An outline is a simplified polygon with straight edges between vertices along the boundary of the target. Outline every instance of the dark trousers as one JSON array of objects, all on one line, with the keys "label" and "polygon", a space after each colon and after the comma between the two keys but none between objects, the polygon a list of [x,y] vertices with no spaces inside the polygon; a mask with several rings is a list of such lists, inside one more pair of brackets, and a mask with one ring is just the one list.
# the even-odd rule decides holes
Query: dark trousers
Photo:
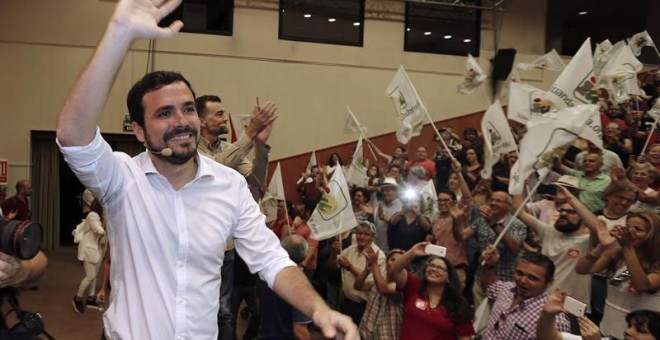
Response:
[{"label": "dark trousers", "polygon": [[359,325],[365,310],[366,306],[366,302],[355,302],[346,298],[345,298],[342,305],[341,310],[342,313],[349,316],[353,321],[357,325]]},{"label": "dark trousers", "polygon": [[219,307],[217,319],[219,332],[218,333],[218,340],[231,340],[236,338],[234,325],[233,325],[232,320],[234,319],[231,310],[231,304],[230,302],[233,285],[234,285],[233,278],[235,255],[235,249],[233,249],[225,252],[223,263],[221,269],[221,282]]}]

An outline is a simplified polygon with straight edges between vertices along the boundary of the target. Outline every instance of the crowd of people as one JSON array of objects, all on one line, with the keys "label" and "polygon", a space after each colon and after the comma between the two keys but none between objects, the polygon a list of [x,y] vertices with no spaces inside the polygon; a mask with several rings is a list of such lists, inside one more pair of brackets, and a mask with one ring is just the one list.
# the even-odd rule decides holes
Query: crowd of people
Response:
[{"label": "crowd of people", "polygon": [[[601,91],[601,115],[603,130],[603,149],[578,137],[553,164],[552,171],[544,178],[529,178],[530,201],[523,206],[524,196],[510,196],[508,189],[510,171],[517,160],[517,153],[502,154],[489,179],[482,178],[484,149],[480,130],[470,127],[465,128],[462,139],[449,127],[441,128],[444,143],[435,140],[436,152],[430,158],[426,147],[418,147],[408,158],[405,145],[379,145],[367,139],[374,152],[374,162],[365,165],[364,185],[352,187],[353,210],[359,226],[353,231],[315,244],[317,266],[311,277],[314,285],[332,307],[350,316],[359,326],[362,337],[368,339],[453,339],[478,334],[487,339],[527,339],[573,333],[591,339],[597,334],[614,338],[644,334],[658,336],[658,329],[653,324],[660,311],[660,196],[660,147],[657,127],[649,110],[658,96],[634,97],[620,105],[610,102],[606,91]],[[306,211],[312,211],[325,193],[330,171],[349,168],[337,153],[332,153],[326,166],[312,166],[297,183],[299,197]],[[567,296],[586,304],[586,317],[571,316],[552,303]],[[422,196],[421,189],[432,179],[438,196],[431,208]],[[446,257],[428,257],[423,249],[428,243],[446,248]],[[307,229],[304,216],[294,214],[289,233]],[[475,310],[484,303],[490,307],[490,314],[479,316]],[[524,138],[524,127],[514,126],[517,140]],[[284,209],[274,225],[285,226]],[[471,323],[480,317],[485,320],[482,329]],[[381,150],[393,149],[392,156]],[[438,280],[441,287],[430,284]]]},{"label": "crowd of people", "polygon": [[[88,190],[89,210],[74,234],[80,246],[77,258],[84,263],[85,274],[71,302],[78,313],[105,305],[103,339],[309,339],[315,327],[327,338],[340,334],[349,339],[445,339],[541,339],[596,338],[660,339],[660,179],[660,156],[656,120],[650,113],[658,92],[614,104],[605,91],[600,91],[603,148],[578,138],[555,160],[549,176],[529,179],[531,200],[508,194],[509,175],[518,153],[502,154],[489,179],[483,179],[484,146],[479,129],[463,126],[461,138],[451,127],[440,128],[442,140],[428,141],[434,152],[421,145],[408,155],[405,145],[379,145],[367,139],[377,158],[366,166],[363,185],[351,187],[351,202],[357,226],[328,240],[314,240],[308,221],[328,191],[328,178],[348,165],[339,153],[332,153],[325,165],[306,168],[297,184],[298,203],[279,201],[275,217],[267,222],[258,205],[264,194],[269,150],[268,140],[277,118],[275,103],[257,104],[242,136],[231,144],[218,137],[227,133],[228,109],[218,95],[196,96],[191,84],[180,73],[159,71],[147,74],[134,85],[126,98],[133,130],[147,151],[133,158],[112,151],[97,127],[104,104],[128,48],[134,40],[172,37],[183,24],[177,20],[168,27],[157,27],[157,20],[174,9],[177,1],[121,0],[92,58],[69,95],[58,117],[57,141],[66,161]],[[0,286],[32,282],[43,275],[46,259],[41,252],[33,262],[0,257]],[[17,194],[2,205],[5,219],[28,219],[29,181],[17,184]],[[564,305],[569,298],[584,303],[586,315],[570,314]],[[236,333],[239,314],[250,320],[244,335]],[[524,127],[514,126],[517,140],[524,138]],[[432,181],[432,199],[422,194]]]}]

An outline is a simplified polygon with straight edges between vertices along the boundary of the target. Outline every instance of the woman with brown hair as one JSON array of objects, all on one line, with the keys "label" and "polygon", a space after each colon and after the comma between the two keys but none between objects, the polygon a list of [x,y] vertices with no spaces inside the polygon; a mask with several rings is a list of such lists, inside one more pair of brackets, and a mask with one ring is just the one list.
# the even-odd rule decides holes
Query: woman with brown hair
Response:
[{"label": "woman with brown hair", "polygon": [[399,340],[423,340],[427,339],[442,340],[464,340],[471,339],[475,332],[471,322],[472,312],[468,303],[461,295],[462,289],[456,271],[446,258],[434,256],[429,257],[420,274],[421,278],[407,272],[405,268],[409,266],[414,258],[426,256],[425,248],[428,242],[423,242],[415,245],[398,259],[390,268],[389,275],[396,283],[397,289],[404,292],[403,319]]},{"label": "woman with brown hair", "polygon": [[[657,214],[643,213],[628,213],[625,225],[619,225],[613,228],[610,233],[599,233],[600,243],[593,251],[580,258],[576,266],[576,271],[580,274],[596,273],[606,269],[610,272],[603,320],[600,325],[604,335],[617,337],[621,335],[626,328],[625,314],[637,309],[645,309],[660,312],[660,219]],[[611,247],[616,241],[620,247]]]}]

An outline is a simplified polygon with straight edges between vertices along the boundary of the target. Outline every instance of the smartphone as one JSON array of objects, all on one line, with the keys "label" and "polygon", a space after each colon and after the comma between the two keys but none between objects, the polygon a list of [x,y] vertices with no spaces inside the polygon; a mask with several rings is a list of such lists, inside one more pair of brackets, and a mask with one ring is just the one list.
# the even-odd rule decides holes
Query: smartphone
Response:
[{"label": "smartphone", "polygon": [[441,246],[431,244],[427,244],[425,248],[425,252],[429,255],[433,255],[441,257],[445,257],[446,253],[446,248]]},{"label": "smartphone", "polygon": [[564,310],[568,313],[569,313],[578,317],[580,316],[584,316],[586,308],[586,304],[575,299],[567,296],[565,299],[564,306]]}]

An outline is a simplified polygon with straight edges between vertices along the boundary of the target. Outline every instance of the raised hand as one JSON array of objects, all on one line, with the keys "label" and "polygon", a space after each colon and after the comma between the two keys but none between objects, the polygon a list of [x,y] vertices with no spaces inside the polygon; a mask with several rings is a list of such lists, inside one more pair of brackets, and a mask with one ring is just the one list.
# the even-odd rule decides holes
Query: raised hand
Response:
[{"label": "raised hand", "polygon": [[482,205],[481,207],[480,205],[480,214],[488,224],[492,224],[494,221],[493,220],[492,211],[490,207],[486,205]]},{"label": "raised hand", "polygon": [[625,226],[617,226],[613,228],[612,233],[622,248],[632,247],[634,240],[632,232],[632,228]]},{"label": "raised hand", "polygon": [[486,265],[487,266],[495,266],[499,260],[500,256],[498,252],[496,247],[492,245],[490,245],[486,247],[486,248],[483,252],[481,257],[482,263]]},{"label": "raised hand", "polygon": [[546,303],[543,308],[543,311],[553,315],[556,315],[564,311],[563,305],[567,294],[566,292],[563,292],[555,288],[552,293],[548,297]]},{"label": "raised hand", "polygon": [[580,331],[580,335],[581,335],[583,340],[601,340],[601,333],[599,327],[586,317],[581,315],[578,319],[578,323]]},{"label": "raised hand", "polygon": [[409,251],[416,257],[426,256],[428,255],[425,250],[426,245],[431,244],[428,242],[422,242],[414,245]]},{"label": "raised hand", "polygon": [[367,266],[371,267],[372,266],[376,264],[377,264],[378,256],[377,252],[374,251],[373,248],[369,247],[365,247],[364,252],[367,262]]},{"label": "raised hand", "polygon": [[610,231],[608,231],[606,222],[602,220],[598,220],[597,232],[597,236],[600,244],[606,247],[607,247],[617,242],[617,240]]},{"label": "raised hand", "polygon": [[351,263],[346,257],[342,256],[338,256],[337,261],[340,267],[345,268],[347,268],[351,266]]},{"label": "raised hand", "polygon": [[[268,102],[261,107],[255,106],[253,112],[252,116],[245,132],[249,138],[254,140],[255,138],[259,141],[265,143],[269,136],[272,129],[272,124],[277,118],[276,114],[277,108],[274,103]],[[266,132],[262,133],[266,128],[270,128]]]},{"label": "raised hand", "polygon": [[181,4],[182,0],[121,0],[117,6],[111,21],[122,29],[133,39],[163,39],[173,37],[183,27],[183,23],[179,20],[175,21],[168,27],[159,27],[158,22],[169,14]]}]

